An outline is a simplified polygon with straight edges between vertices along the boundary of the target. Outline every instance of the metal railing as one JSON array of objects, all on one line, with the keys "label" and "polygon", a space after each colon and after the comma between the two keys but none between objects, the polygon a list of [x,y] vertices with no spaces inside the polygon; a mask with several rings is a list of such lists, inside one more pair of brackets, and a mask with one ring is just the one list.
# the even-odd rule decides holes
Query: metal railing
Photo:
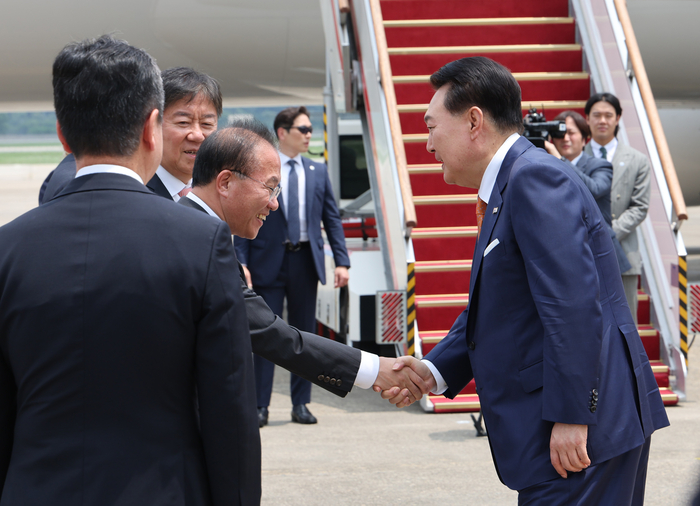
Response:
[{"label": "metal railing", "polygon": [[411,230],[416,227],[416,216],[404,145],[402,136],[402,132],[394,86],[382,14],[379,0],[370,0],[370,4],[377,46],[379,68],[381,83],[386,99],[390,127],[398,177],[401,190],[404,209],[404,219],[407,235],[410,235]]},{"label": "metal railing", "polygon": [[595,92],[610,92],[617,96],[624,110],[618,134],[619,140],[645,154],[650,160],[652,169],[650,202],[647,217],[634,232],[638,235],[643,268],[643,283],[652,300],[651,320],[660,333],[664,344],[661,348],[662,359],[668,364],[671,371],[671,387],[683,398],[685,393],[685,379],[687,368],[680,351],[679,308],[679,291],[673,275],[678,272],[678,256],[686,253],[679,227],[680,222],[688,217],[680,189],[672,190],[678,182],[661,126],[638,48],[629,23],[626,32],[616,5],[620,0],[570,0],[584,52],[584,59]]},{"label": "metal railing", "polygon": [[647,115],[665,176],[674,210],[678,220],[674,228],[677,230],[680,226],[681,222],[688,219],[687,210],[674,165],[661,122],[648,78],[627,9],[625,0],[614,0],[616,11],[624,33],[633,75],[637,82]]}]

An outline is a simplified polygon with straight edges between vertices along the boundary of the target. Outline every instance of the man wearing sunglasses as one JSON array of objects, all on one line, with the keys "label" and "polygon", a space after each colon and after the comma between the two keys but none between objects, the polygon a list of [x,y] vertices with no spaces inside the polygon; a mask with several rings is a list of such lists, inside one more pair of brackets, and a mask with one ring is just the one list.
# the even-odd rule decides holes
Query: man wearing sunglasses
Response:
[{"label": "man wearing sunglasses", "polygon": [[[281,163],[281,185],[283,189],[279,199],[280,211],[271,214],[255,240],[235,238],[236,253],[244,267],[248,284],[262,297],[274,313],[281,316],[286,297],[289,324],[303,331],[314,332],[316,325],[315,311],[318,280],[325,285],[324,243],[321,228],[322,221],[335,261],[334,287],[347,286],[349,262],[342,225],[325,164],[315,162],[300,155],[308,150],[312,127],[307,108],[302,106],[284,109],[275,117],[274,128],[279,140],[279,155]],[[255,356],[256,384],[259,420],[261,427],[267,423],[269,405],[273,384],[274,364],[261,357]],[[305,405],[310,402],[311,384],[293,374],[290,387],[293,407],[292,421],[311,425],[318,422]]]}]

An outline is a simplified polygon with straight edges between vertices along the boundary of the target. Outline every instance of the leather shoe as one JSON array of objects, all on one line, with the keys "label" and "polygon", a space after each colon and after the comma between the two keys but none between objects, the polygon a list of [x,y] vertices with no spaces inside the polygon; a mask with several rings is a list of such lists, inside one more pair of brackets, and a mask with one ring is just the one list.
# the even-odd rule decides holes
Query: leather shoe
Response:
[{"label": "leather shoe", "polygon": [[258,407],[257,410],[259,425],[260,428],[268,424],[268,420],[269,412],[267,407]]},{"label": "leather shoe", "polygon": [[307,405],[301,404],[303,405],[294,405],[291,413],[292,421],[297,423],[304,424],[316,424],[317,420],[310,412],[306,406]]}]

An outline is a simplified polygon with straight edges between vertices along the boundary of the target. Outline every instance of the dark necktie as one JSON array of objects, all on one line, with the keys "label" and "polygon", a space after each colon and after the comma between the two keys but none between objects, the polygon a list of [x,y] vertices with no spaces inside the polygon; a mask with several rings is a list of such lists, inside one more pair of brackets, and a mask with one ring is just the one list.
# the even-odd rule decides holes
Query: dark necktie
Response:
[{"label": "dark necktie", "polygon": [[290,170],[288,184],[287,220],[288,238],[291,244],[298,244],[300,240],[299,204],[298,195],[298,176],[295,167],[297,161],[290,159],[288,162],[290,166]]},{"label": "dark necktie", "polygon": [[482,226],[483,220],[487,207],[487,203],[479,197],[478,198],[476,209],[477,227],[478,231],[477,232],[477,240],[479,236]]},{"label": "dark necktie", "polygon": [[601,147],[600,150],[601,158],[607,160],[607,151],[605,147]]}]

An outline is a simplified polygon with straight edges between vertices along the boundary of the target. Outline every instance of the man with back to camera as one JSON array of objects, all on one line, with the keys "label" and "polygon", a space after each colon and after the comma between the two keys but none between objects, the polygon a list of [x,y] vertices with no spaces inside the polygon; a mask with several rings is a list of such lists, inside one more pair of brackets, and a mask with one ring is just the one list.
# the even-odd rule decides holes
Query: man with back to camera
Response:
[{"label": "man with back to camera", "polygon": [[[279,318],[270,317],[269,310],[259,296],[249,288],[243,278],[242,287],[248,315],[259,315],[249,318],[253,352],[340,396],[345,396],[355,384],[365,389],[377,382],[386,388],[393,362],[329,340],[291,327]],[[206,138],[215,132],[222,109],[222,95],[217,81],[206,74],[184,67],[176,67],[162,72],[165,101],[163,128],[163,158],[157,172],[146,185],[153,191],[165,199],[180,201],[179,191],[185,196],[189,191],[196,154]],[[421,395],[420,390],[404,381],[401,385],[409,389],[413,400]],[[188,184],[174,182],[177,178],[172,174],[179,174]],[[45,200],[52,198],[47,189]],[[56,194],[63,188],[56,188]],[[75,172],[74,167],[68,171]]]},{"label": "man with back to camera", "polygon": [[[192,170],[197,150],[206,137],[216,131],[221,114],[223,101],[218,83],[208,75],[187,67],[175,67],[162,72],[163,85],[165,96],[165,106],[163,114],[163,157],[156,172],[146,185],[156,194],[176,202],[190,191],[191,186]],[[39,198],[40,205],[47,202],[60,192],[75,174],[75,163],[70,153],[46,179],[42,186]]]},{"label": "man with back to camera", "polygon": [[[281,162],[282,192],[280,199],[281,211],[270,215],[265,226],[255,240],[235,238],[236,253],[244,267],[248,282],[276,314],[281,316],[286,297],[289,324],[311,333],[316,327],[315,309],[318,282],[325,283],[324,245],[321,230],[322,221],[335,260],[334,287],[347,286],[349,261],[342,225],[325,164],[314,162],[300,155],[308,150],[312,127],[307,109],[303,106],[284,109],[275,118],[274,129],[279,141],[279,154]],[[260,356],[254,358],[258,409],[261,426],[266,424],[273,383],[274,365]],[[295,375],[291,376],[290,387],[293,407],[292,422],[314,425],[317,421],[307,408],[311,395],[311,384]]]},{"label": "man with back to camera", "polygon": [[[608,230],[589,190],[569,167],[522,138],[521,91],[509,70],[485,57],[472,57],[451,62],[430,76],[435,92],[424,118],[429,132],[427,148],[442,165],[445,182],[478,189],[477,223],[479,227],[469,288],[469,304],[445,338],[423,359],[433,373],[427,380],[433,391],[454,398],[471,379],[475,379],[496,468],[504,484],[519,492],[519,505],[642,505],[651,433],[669,424],[654,376],[622,293],[623,289]],[[399,396],[390,399],[400,406],[406,404]]]},{"label": "man with back to camera", "polygon": [[[280,192],[280,165],[273,134],[260,121],[240,118],[227,127],[214,133],[201,145],[194,165],[192,191],[178,203],[227,222],[233,234],[241,238],[254,239],[265,221],[278,208],[277,197]],[[240,279],[244,294],[254,352],[338,395],[344,396],[354,385],[364,389],[374,385],[384,390],[396,385],[409,389],[414,399],[418,399],[427,388],[421,378],[407,367],[401,372],[392,370],[396,360],[376,356],[292,327],[273,313],[263,300],[248,287],[241,267]]]},{"label": "man with back to camera", "polygon": [[612,182],[612,165],[608,161],[593,157],[584,152],[584,147],[591,135],[585,118],[575,111],[568,110],[561,113],[555,117],[553,121],[564,121],[566,125],[566,132],[563,138],[552,138],[551,142],[545,141],[545,148],[550,154],[570,163],[571,167],[581,178],[595,199],[599,209],[609,229],[621,273],[632,268],[612,228],[611,201],[610,194]]},{"label": "man with back to camera", "polygon": [[186,210],[152,194],[142,183],[153,176],[161,158],[163,93],[160,72],[150,55],[110,36],[66,45],[54,62],[53,79],[58,135],[66,150],[74,154],[79,172],[58,197],[0,228],[0,358],[0,488],[2,505],[146,504],[253,505],[260,502],[260,442],[256,419],[250,339],[229,228],[222,221]]},{"label": "man with back to camera", "polygon": [[641,257],[636,229],[646,217],[649,206],[651,182],[650,177],[650,166],[647,157],[633,148],[619,143],[616,137],[622,112],[619,100],[611,93],[599,93],[590,97],[585,106],[586,119],[591,130],[592,140],[584,149],[589,155],[611,161],[613,168],[613,176],[611,194],[612,227],[631,265],[630,269],[622,272],[623,283],[626,297],[635,323],[637,322],[637,294],[639,279],[641,272]]}]

